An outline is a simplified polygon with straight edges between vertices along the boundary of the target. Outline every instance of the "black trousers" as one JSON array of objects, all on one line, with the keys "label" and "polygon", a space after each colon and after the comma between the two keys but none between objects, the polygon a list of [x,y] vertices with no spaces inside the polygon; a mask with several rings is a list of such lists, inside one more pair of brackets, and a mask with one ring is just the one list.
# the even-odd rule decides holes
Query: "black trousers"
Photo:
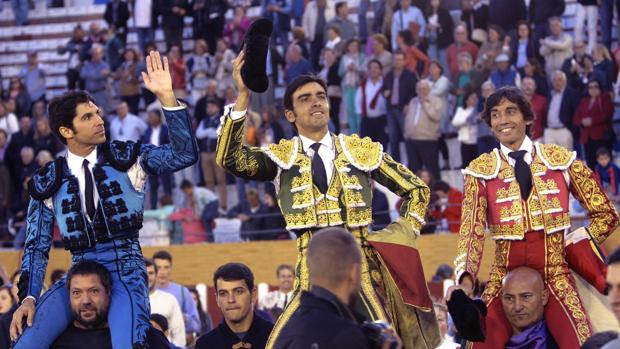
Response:
[{"label": "black trousers", "polygon": [[439,160],[438,162],[439,152],[439,142],[435,140],[407,140],[406,144],[408,159],[408,165],[411,170],[416,173],[423,169],[427,169],[436,180],[440,179]]},{"label": "black trousers", "polygon": [[384,149],[386,149],[388,139],[386,130],[387,122],[386,114],[378,117],[373,118],[365,117],[361,117],[360,133],[360,137],[370,137],[374,141],[378,142],[382,144]]}]

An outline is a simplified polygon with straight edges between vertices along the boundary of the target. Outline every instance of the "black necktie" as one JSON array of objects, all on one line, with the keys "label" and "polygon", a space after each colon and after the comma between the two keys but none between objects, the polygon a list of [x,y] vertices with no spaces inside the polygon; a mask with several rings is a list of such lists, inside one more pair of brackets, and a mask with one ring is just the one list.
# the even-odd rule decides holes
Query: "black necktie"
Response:
[{"label": "black necktie", "polygon": [[510,151],[509,156],[515,160],[515,172],[516,178],[520,188],[521,194],[523,200],[527,200],[527,199],[532,188],[532,179],[529,165],[525,162],[524,157],[527,151],[523,150],[511,152]]},{"label": "black necktie", "polygon": [[324,164],[321,158],[318,153],[321,143],[315,143],[310,146],[315,151],[313,156],[311,165],[312,169],[312,178],[314,183],[320,191],[322,193],[326,193],[328,185],[327,180],[326,172]]},{"label": "black necktie", "polygon": [[93,220],[95,213],[95,207],[93,193],[94,188],[93,185],[93,180],[92,175],[88,167],[89,163],[88,159],[84,159],[83,164],[84,173],[85,177],[85,204],[88,216]]},{"label": "black necktie", "polygon": [[288,294],[285,294],[284,304],[283,305],[283,309],[287,307],[286,306],[288,302]]}]

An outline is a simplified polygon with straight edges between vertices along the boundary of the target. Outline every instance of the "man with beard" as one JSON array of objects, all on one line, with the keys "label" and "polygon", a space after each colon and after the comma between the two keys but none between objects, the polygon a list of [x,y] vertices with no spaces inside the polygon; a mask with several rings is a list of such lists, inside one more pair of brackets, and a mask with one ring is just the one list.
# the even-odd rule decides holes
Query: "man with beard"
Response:
[{"label": "man with beard", "polygon": [[260,349],[265,347],[270,333],[273,328],[273,324],[257,315],[254,311],[257,300],[257,290],[254,284],[254,277],[250,269],[245,265],[238,263],[229,263],[217,268],[213,280],[216,291],[216,298],[217,304],[223,315],[224,321],[215,329],[199,338],[194,349],[216,349],[245,348]]},{"label": "man with beard", "polygon": [[[608,293],[607,297],[609,304],[613,311],[616,318],[620,325],[620,248],[618,248],[610,254],[607,259],[608,268],[606,278]],[[602,349],[616,349],[620,348],[620,337],[606,344]]]},{"label": "man with beard", "polygon": [[[76,349],[80,348],[99,349],[112,349],[112,343],[107,319],[112,288],[112,278],[110,272],[102,265],[93,261],[83,261],[73,265],[66,276],[66,285],[68,290],[71,310],[74,320],[69,326],[56,340],[49,349]],[[148,328],[146,339],[150,349],[166,349],[170,348],[168,341],[160,331]]]}]

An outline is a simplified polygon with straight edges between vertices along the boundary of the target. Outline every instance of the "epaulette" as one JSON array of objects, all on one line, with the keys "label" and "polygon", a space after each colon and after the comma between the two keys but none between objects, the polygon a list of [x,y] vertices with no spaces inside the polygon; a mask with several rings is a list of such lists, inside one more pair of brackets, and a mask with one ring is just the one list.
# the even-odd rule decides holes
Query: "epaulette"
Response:
[{"label": "epaulette", "polygon": [[105,158],[113,167],[119,171],[125,172],[134,165],[139,154],[140,156],[141,142],[137,142],[128,141],[124,142],[120,141],[115,141],[103,144],[102,148]]},{"label": "epaulette", "polygon": [[277,144],[270,144],[262,149],[269,158],[277,164],[277,166],[285,170],[287,170],[291,168],[295,160],[297,154],[299,150],[299,141],[297,137],[293,137],[292,139],[283,139]]},{"label": "epaulette", "polygon": [[347,159],[353,166],[362,171],[369,172],[378,168],[382,162],[383,152],[383,148],[381,144],[373,141],[368,137],[361,138],[356,134],[348,135],[340,134],[338,138],[344,153]]},{"label": "epaulette", "polygon": [[44,200],[50,198],[58,189],[62,181],[62,171],[64,164],[64,157],[60,157],[55,160],[48,163],[36,171],[28,183],[28,190],[31,197],[37,200]]},{"label": "epaulette", "polygon": [[576,151],[570,151],[567,149],[558,145],[552,144],[544,144],[536,143],[535,145],[537,153],[542,161],[549,169],[556,170],[565,170],[570,167],[570,166],[576,158]]},{"label": "epaulette", "polygon": [[467,168],[462,170],[462,175],[470,175],[474,177],[483,179],[488,180],[495,178],[498,174],[500,169],[501,162],[501,158],[499,152],[496,147],[493,151],[481,155],[472,161],[470,163]]}]

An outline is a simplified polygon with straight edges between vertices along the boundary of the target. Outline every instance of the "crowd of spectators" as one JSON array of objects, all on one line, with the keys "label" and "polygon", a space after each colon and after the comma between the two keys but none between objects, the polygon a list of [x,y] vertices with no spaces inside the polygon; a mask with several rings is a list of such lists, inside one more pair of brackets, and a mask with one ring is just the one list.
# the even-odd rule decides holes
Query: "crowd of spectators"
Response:
[{"label": "crowd of spectators", "polygon": [[[109,140],[129,140],[158,145],[168,143],[166,126],[154,97],[140,84],[144,53],[157,48],[154,32],[163,28],[163,47],[169,59],[175,93],[189,104],[201,154],[199,164],[170,176],[153,177],[148,180],[149,209],[158,210],[172,197],[173,211],[185,210],[197,225],[179,224],[177,231],[193,230],[203,236],[195,241],[213,241],[212,227],[215,217],[240,218],[243,240],[287,238],[271,187],[231,177],[215,164],[216,131],[225,105],[235,101],[236,93],[232,78],[232,61],[241,48],[243,36],[252,20],[247,14],[250,7],[274,21],[275,28],[268,54],[267,74],[271,85],[265,93],[253,97],[246,126],[245,143],[259,147],[294,135],[294,130],[284,119],[277,90],[301,74],[317,74],[327,81],[332,132],[359,133],[383,144],[385,150],[416,173],[430,172],[429,186],[442,180],[442,171],[465,168],[475,157],[498,146],[489,128],[479,117],[485,100],[494,90],[508,85],[522,88],[537,115],[529,137],[544,143],[556,143],[575,151],[602,179],[611,177],[610,194],[617,196],[618,179],[606,167],[613,166],[617,138],[613,122],[618,96],[620,50],[612,48],[610,19],[613,15],[606,2],[577,1],[573,30],[564,29],[566,1],[436,0],[361,1],[357,9],[351,9],[346,1],[314,0],[307,2],[296,0],[232,1],[140,0],[130,3],[113,0],[106,5],[103,21],[91,23],[87,28],[77,25],[67,43],[58,47],[59,54],[67,53],[67,88],[88,90],[95,98],[106,119]],[[4,82],[0,103],[0,217],[6,217],[11,224],[0,227],[0,237],[19,236],[28,199],[24,186],[35,169],[64,150],[51,133],[46,115],[46,68],[32,51],[18,75]],[[431,202],[430,224],[423,231],[454,231],[457,219],[437,215],[459,203]],[[182,182],[209,191],[209,201],[217,201],[216,215],[202,213],[205,206],[181,195]],[[597,153],[608,151],[610,164],[597,166]],[[128,44],[127,33],[134,31],[138,42]],[[600,37],[595,30],[599,12],[601,21]],[[192,17],[192,26],[185,29],[185,17]],[[432,198],[444,198],[440,189]],[[191,37],[183,33],[191,28]],[[176,242],[190,241],[181,237]]]}]

